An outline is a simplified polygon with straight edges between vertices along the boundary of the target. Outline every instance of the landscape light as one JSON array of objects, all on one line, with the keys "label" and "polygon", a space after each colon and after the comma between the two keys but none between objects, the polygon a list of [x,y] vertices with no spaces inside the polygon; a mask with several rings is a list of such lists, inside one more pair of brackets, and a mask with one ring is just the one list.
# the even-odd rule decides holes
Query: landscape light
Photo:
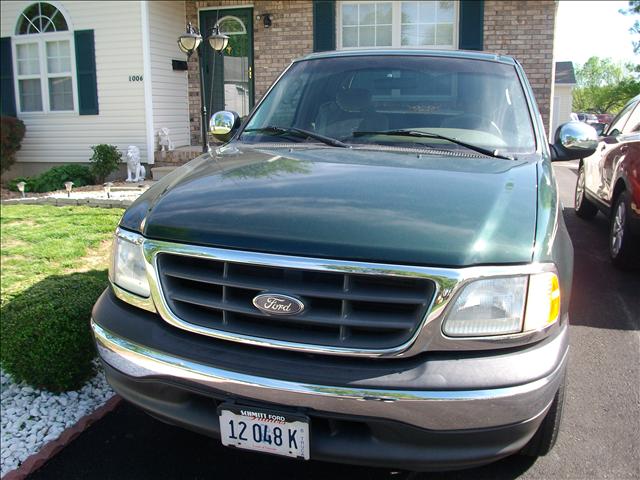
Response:
[{"label": "landscape light", "polygon": [[74,184],[72,181],[68,181],[63,183],[67,192],[68,197],[70,197],[70,195],[72,188]]},{"label": "landscape light", "polygon": [[103,184],[104,186],[104,190],[106,194],[107,198],[110,198],[111,186],[112,188],[113,184],[112,182],[107,182]]},{"label": "landscape light", "polygon": [[16,183],[18,189],[21,193],[23,198],[25,197],[25,189],[26,183],[23,181]]}]

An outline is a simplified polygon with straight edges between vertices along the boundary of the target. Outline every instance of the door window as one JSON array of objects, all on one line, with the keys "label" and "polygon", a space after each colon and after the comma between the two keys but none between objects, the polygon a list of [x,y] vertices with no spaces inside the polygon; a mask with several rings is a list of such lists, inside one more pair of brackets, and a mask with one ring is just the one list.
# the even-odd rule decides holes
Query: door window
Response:
[{"label": "door window", "polygon": [[636,106],[630,117],[623,129],[623,133],[635,133],[640,132],[640,108],[636,102]]},{"label": "door window", "polygon": [[251,8],[200,11],[200,30],[208,34],[217,24],[221,33],[229,37],[228,45],[222,53],[215,52],[210,48],[204,48],[202,52],[202,67],[204,71],[204,92],[205,104],[209,115],[221,110],[236,111],[241,117],[245,117],[253,106],[254,99],[253,70],[253,27],[252,23],[253,13]]},{"label": "door window", "polygon": [[621,134],[626,123],[632,111],[634,104],[629,104],[623,109],[613,121],[607,132],[607,136],[616,136]]},{"label": "door window", "polygon": [[224,109],[237,112],[242,118],[249,113],[250,106],[249,71],[249,60],[247,34],[246,26],[240,18],[233,16],[225,16],[218,21],[221,32],[229,36],[229,43],[225,50],[223,59],[224,93]]}]

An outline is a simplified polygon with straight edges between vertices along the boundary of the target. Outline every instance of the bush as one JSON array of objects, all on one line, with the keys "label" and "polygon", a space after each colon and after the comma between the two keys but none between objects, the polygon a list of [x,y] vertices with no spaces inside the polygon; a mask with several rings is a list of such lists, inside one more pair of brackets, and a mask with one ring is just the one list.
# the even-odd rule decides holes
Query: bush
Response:
[{"label": "bush", "polygon": [[22,121],[13,117],[2,116],[0,119],[0,173],[3,173],[11,167],[15,161],[15,153],[20,149],[22,140],[25,134],[25,127]]},{"label": "bush", "polygon": [[79,187],[89,185],[94,183],[94,178],[90,168],[84,165],[70,164],[53,167],[35,178],[22,177],[11,180],[7,185],[10,190],[17,191],[17,183],[23,180],[26,184],[25,191],[30,192],[46,192],[64,189],[64,183],[67,181],[72,181],[75,187]]},{"label": "bush", "polygon": [[79,187],[89,185],[94,183],[94,177],[89,167],[83,165],[73,164],[67,164],[54,167],[32,179],[28,184],[34,192],[46,192],[56,190],[64,189],[64,183],[67,181],[72,181],[75,187]]},{"label": "bush", "polygon": [[3,368],[17,381],[24,381],[34,387],[56,392],[79,389],[94,373],[95,349],[89,322],[92,306],[107,285],[107,272],[94,270],[87,272],[50,276],[9,300],[1,309],[0,322],[0,333],[2,341],[0,360]]},{"label": "bush", "polygon": [[92,165],[91,170],[99,183],[103,183],[108,175],[118,170],[122,155],[119,151],[116,146],[104,144],[99,144],[101,145],[92,146],[93,154],[91,158]]}]

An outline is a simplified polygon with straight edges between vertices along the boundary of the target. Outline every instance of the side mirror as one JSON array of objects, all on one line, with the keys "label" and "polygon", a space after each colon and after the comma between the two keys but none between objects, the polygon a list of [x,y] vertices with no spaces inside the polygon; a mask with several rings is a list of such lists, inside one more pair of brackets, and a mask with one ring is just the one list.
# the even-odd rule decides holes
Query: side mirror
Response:
[{"label": "side mirror", "polygon": [[211,134],[217,139],[224,142],[228,142],[233,136],[241,123],[239,115],[235,112],[231,111],[218,111],[211,117],[209,127]]},{"label": "side mirror", "polygon": [[571,160],[588,157],[594,153],[598,144],[598,135],[595,129],[591,126],[585,123],[572,121],[559,126],[555,133],[554,141],[551,147],[552,156],[551,160],[556,161]]}]

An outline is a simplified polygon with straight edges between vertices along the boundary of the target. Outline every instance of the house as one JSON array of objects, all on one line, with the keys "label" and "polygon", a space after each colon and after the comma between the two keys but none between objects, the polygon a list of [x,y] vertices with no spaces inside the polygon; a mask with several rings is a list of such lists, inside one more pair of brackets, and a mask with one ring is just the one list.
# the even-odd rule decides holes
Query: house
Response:
[{"label": "house", "polygon": [[215,53],[205,43],[202,53],[204,105],[209,113],[228,108],[245,116],[292,59],[314,51],[351,48],[382,47],[482,50],[515,56],[522,64],[532,84],[545,125],[549,125],[553,84],[553,48],[556,2],[552,0],[513,1],[491,0],[398,1],[307,0],[109,1],[58,1],[39,2],[3,0],[0,4],[1,114],[18,116],[26,123],[27,133],[15,165],[6,177],[34,174],[58,163],[86,162],[91,155],[90,146],[99,143],[116,144],[123,152],[129,144],[140,147],[143,162],[159,165],[177,165],[198,154],[198,147],[178,148],[179,154],[159,155],[156,146],[158,129],[168,127],[175,147],[200,144],[201,114],[200,60],[197,53],[187,60],[176,44],[189,21],[206,36],[216,24],[231,38],[223,56]]},{"label": "house", "polygon": [[549,137],[551,142],[555,132],[559,125],[571,120],[572,107],[573,101],[573,90],[576,85],[576,80],[573,63],[569,61],[555,62],[555,78],[553,102],[553,112]]},{"label": "house", "polygon": [[176,37],[184,30],[185,6],[183,2],[159,1],[63,1],[39,2],[6,0],[0,3],[0,40],[1,106],[3,115],[17,115],[26,124],[26,134],[14,166],[6,177],[35,174],[61,163],[88,162],[91,155],[91,146],[102,143],[114,144],[125,152],[129,144],[140,147],[142,162],[152,163],[157,131],[163,127],[169,127],[174,144],[189,145],[189,112],[186,74],[184,70],[173,70],[172,59],[186,60],[176,47]]}]

